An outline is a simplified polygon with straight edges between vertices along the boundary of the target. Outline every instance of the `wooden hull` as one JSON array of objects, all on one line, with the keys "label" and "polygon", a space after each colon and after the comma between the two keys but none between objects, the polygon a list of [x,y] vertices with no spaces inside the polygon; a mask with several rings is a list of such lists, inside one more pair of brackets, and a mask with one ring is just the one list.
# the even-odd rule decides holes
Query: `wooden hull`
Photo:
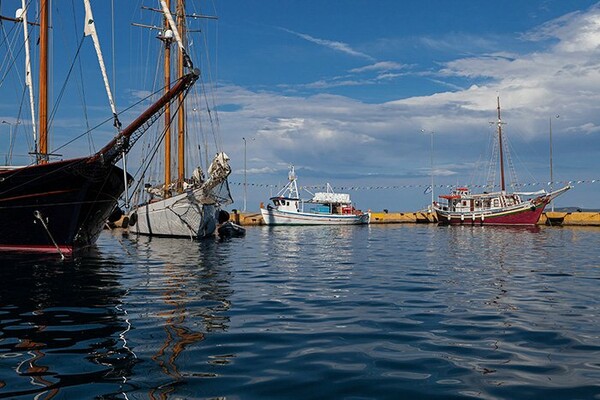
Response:
[{"label": "wooden hull", "polygon": [[266,225],[347,225],[368,224],[370,216],[366,213],[356,215],[354,214],[346,214],[342,215],[334,214],[322,214],[299,212],[292,212],[282,211],[275,209],[269,209],[261,208],[261,214]]},{"label": "wooden hull", "polygon": [[536,225],[545,207],[550,202],[545,200],[536,204],[532,202],[527,202],[511,208],[500,209],[472,212],[461,212],[463,213],[445,211],[437,208],[435,210],[440,224],[465,225]]},{"label": "wooden hull", "polygon": [[118,198],[124,190],[123,170],[113,165],[105,165],[98,160],[91,157],[36,165],[10,170],[0,171],[0,247],[0,251],[19,251],[57,253],[70,254],[75,250],[93,245],[104,227],[108,218],[117,205]]},{"label": "wooden hull", "polygon": [[135,211],[135,221],[133,225],[131,215],[129,230],[133,233],[151,236],[188,238],[195,239],[213,235],[216,229],[216,205],[201,204],[194,192],[180,194],[170,198],[148,203],[137,207]]}]

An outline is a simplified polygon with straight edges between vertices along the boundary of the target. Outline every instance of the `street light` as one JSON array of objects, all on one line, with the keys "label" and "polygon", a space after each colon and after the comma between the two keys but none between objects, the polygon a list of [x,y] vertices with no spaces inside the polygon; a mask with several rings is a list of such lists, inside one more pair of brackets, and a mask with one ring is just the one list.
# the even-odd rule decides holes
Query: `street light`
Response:
[{"label": "street light", "polygon": [[434,201],[434,178],[433,173],[434,175],[433,164],[433,141],[434,131],[427,131],[423,129],[420,131],[423,133],[430,134],[431,139],[430,158],[430,162],[431,184],[431,207],[433,207]]},{"label": "street light", "polygon": [[5,155],[5,165],[8,165],[8,161],[10,150],[11,152],[12,144],[12,135],[13,123],[9,122],[5,120],[2,120],[1,123],[9,125],[9,147]]},{"label": "street light", "polygon": [[[552,117],[549,117],[549,134],[550,156],[550,193],[552,193],[553,189],[553,167],[552,136]],[[554,202],[552,198],[551,205],[551,211],[554,212]],[[557,119],[561,116],[557,115],[554,117]]]},{"label": "street light", "polygon": [[[247,193],[247,141],[245,137],[243,137],[244,145],[244,192],[243,205],[243,209],[244,213],[246,211]],[[250,140],[254,140],[254,138],[250,138]]]}]

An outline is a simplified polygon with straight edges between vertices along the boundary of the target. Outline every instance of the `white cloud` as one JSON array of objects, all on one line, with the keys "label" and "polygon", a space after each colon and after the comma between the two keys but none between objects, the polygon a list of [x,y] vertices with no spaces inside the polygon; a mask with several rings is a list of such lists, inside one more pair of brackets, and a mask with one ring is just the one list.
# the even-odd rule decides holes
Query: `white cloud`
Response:
[{"label": "white cloud", "polygon": [[303,39],[318,45],[340,52],[356,57],[364,58],[369,60],[373,60],[373,57],[359,51],[355,50],[349,45],[346,43],[324,39],[316,38],[307,34],[301,33],[296,32],[285,28],[280,28],[284,31],[297,36]]},{"label": "white cloud", "polygon": [[[299,168],[312,168],[323,175],[331,171],[358,176],[387,177],[400,177],[402,183],[413,182],[426,183],[429,164],[429,139],[420,134],[421,129],[435,130],[435,176],[441,181],[466,183],[476,164],[453,164],[462,161],[475,162],[486,150],[486,144],[495,129],[487,123],[495,119],[496,96],[500,95],[505,129],[514,144],[537,141],[544,145],[537,153],[521,154],[519,158],[530,159],[535,156],[543,179],[546,173],[548,118],[557,114],[561,116],[555,123],[554,133],[558,139],[568,135],[571,140],[555,151],[557,160],[582,138],[597,136],[600,132],[600,117],[596,109],[600,101],[600,55],[595,43],[600,43],[600,10],[595,7],[585,12],[569,14],[521,37],[537,42],[535,51],[520,53],[507,49],[494,53],[482,53],[452,60],[428,77],[446,85],[450,90],[429,95],[402,98],[378,104],[370,104],[342,96],[319,94],[305,97],[284,95],[273,92],[252,92],[232,85],[220,93],[224,103],[241,105],[240,111],[228,114],[228,120],[221,123],[232,144],[239,141],[235,137],[241,133],[257,135],[254,152],[259,148],[262,162],[271,165],[293,163]],[[381,80],[393,76],[404,67],[394,62],[378,62],[350,70],[352,74],[376,72]],[[586,166],[570,173],[587,175],[598,170],[598,156],[577,159]],[[345,78],[338,79],[337,85],[348,85],[376,81]],[[314,82],[310,87],[315,90],[332,87],[336,80]],[[543,41],[551,34],[553,41]],[[564,157],[561,163],[570,163]]]},{"label": "white cloud", "polygon": [[373,64],[358,68],[351,69],[350,72],[354,73],[358,73],[374,71],[396,71],[405,68],[405,66],[399,63],[390,61],[384,61],[380,62],[377,62]]}]

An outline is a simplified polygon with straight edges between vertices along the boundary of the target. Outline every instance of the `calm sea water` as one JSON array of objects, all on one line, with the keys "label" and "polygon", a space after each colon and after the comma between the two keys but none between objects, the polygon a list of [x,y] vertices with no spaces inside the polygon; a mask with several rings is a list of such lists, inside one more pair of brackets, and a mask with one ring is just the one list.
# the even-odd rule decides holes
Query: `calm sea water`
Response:
[{"label": "calm sea water", "polygon": [[248,399],[280,398],[291,399],[600,399],[600,228],[547,228],[441,227],[430,225],[388,225],[384,226],[248,228],[246,237],[222,242],[121,237],[119,233],[104,232],[95,250],[67,263],[53,258],[3,257],[0,272],[0,398],[73,399],[102,398],[110,399],[207,398]]}]

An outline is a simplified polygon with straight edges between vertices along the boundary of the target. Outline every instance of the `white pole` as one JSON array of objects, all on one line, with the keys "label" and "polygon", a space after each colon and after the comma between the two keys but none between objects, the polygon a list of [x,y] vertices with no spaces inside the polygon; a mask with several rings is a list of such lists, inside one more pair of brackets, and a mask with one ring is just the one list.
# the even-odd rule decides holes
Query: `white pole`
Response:
[{"label": "white pole", "polygon": [[[552,194],[553,188],[553,156],[552,135],[552,117],[550,117],[549,120],[549,134],[550,156],[550,191]],[[551,205],[551,211],[554,212],[554,201],[552,198]],[[559,119],[559,115],[556,115],[555,118]]]},{"label": "white pole", "polygon": [[433,141],[434,131],[427,131],[423,129],[422,128],[421,132],[430,134],[430,169],[431,181],[430,185],[431,193],[431,207],[433,207],[435,197],[434,196],[434,179],[433,158]]},{"label": "white pole", "polygon": [[246,211],[247,191],[247,173],[246,154],[247,142],[245,137],[243,137],[244,145],[244,188],[243,205],[243,209],[244,213]]},{"label": "white pole", "polygon": [[25,78],[26,86],[28,86],[29,90],[30,109],[32,121],[32,126],[34,149],[34,153],[38,152],[37,134],[36,130],[35,107],[31,67],[30,50],[27,15],[27,5],[25,0],[22,0],[22,11],[21,18],[23,22],[23,29],[24,35],[26,67]]}]

